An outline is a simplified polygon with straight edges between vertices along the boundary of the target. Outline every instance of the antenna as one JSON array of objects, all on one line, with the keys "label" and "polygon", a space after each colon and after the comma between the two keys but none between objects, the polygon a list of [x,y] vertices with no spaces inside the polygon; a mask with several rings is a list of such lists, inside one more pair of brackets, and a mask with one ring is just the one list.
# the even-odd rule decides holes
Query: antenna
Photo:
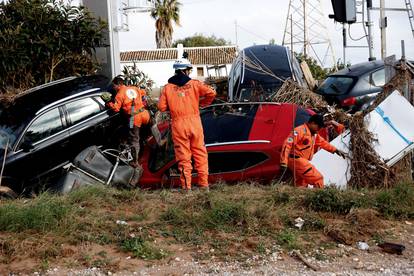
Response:
[{"label": "antenna", "polygon": [[335,66],[336,62],[335,56],[325,22],[325,16],[322,10],[321,0],[289,0],[289,5],[282,45],[287,46],[291,46],[291,51],[296,51],[313,58],[318,61],[321,66],[324,67],[331,65]]}]

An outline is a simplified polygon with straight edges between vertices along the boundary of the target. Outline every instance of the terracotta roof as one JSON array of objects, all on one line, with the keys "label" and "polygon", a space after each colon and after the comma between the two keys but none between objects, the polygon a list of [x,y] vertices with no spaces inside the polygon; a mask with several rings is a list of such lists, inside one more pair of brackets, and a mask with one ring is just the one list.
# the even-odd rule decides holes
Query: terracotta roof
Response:
[{"label": "terracotta roof", "polygon": [[[189,59],[192,64],[209,65],[231,64],[237,55],[237,46],[217,46],[213,47],[201,47],[183,48],[189,55]],[[145,50],[131,51],[125,52],[121,52],[121,62],[144,61],[177,60],[177,48],[165,48],[167,49]]]}]

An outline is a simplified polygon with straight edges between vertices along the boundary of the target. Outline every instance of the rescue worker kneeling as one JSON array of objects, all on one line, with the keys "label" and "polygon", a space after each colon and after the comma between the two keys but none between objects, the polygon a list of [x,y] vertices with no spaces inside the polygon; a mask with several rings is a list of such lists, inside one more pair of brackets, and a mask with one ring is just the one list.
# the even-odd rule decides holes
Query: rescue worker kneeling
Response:
[{"label": "rescue worker kneeling", "polygon": [[312,158],[314,153],[314,147],[319,147],[333,153],[337,154],[345,159],[345,154],[337,149],[318,134],[318,131],[325,126],[323,116],[316,114],[311,116],[308,122],[295,128],[293,132],[287,138],[282,148],[280,165],[283,171],[286,171],[287,167],[291,170],[294,176],[295,186],[300,187],[307,187],[311,185],[316,188],[324,188],[324,182],[323,177],[319,171],[309,162]]},{"label": "rescue worker kneeling", "polygon": [[207,151],[204,142],[204,135],[199,110],[199,106],[203,107],[209,105],[214,99],[216,94],[214,90],[208,86],[197,80],[192,80],[189,76],[192,66],[185,56],[183,58],[176,61],[173,66],[175,70],[175,75],[169,79],[161,94],[158,105],[159,110],[163,112],[169,110],[171,114],[171,126],[175,155],[180,173],[180,179],[182,190],[191,190],[192,170],[191,158],[193,158],[198,175],[198,184],[200,188],[208,189],[208,160]]},{"label": "rescue worker kneeling", "polygon": [[141,126],[149,123],[150,119],[150,113],[144,108],[143,99],[146,95],[145,91],[134,86],[126,86],[123,76],[120,75],[114,78],[113,83],[114,88],[117,92],[114,102],[107,101],[107,106],[111,108],[113,111],[118,112],[122,110],[125,119],[124,127],[126,139],[126,145],[130,147],[133,159],[130,163],[131,166],[135,167],[139,166],[138,160],[140,148],[140,128]]}]

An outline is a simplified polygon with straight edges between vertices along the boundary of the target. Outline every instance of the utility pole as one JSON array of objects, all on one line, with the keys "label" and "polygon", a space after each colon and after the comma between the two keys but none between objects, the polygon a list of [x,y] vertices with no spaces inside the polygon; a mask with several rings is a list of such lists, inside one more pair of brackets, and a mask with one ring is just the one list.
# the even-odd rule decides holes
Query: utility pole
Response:
[{"label": "utility pole", "polygon": [[293,48],[294,50],[293,41],[293,27],[292,14],[290,17],[290,21],[291,25],[290,23],[291,34],[290,38],[291,42],[290,40],[291,48],[291,60],[293,60],[294,56],[294,52]]},{"label": "utility pole", "polygon": [[342,29],[343,37],[343,63],[345,67],[346,65],[346,54],[347,40],[346,23],[342,23],[343,25],[343,31]]},{"label": "utility pole", "polygon": [[373,24],[371,18],[372,0],[367,0],[367,20],[366,25],[368,29],[368,39],[369,57],[369,61],[371,61],[376,60],[376,59],[373,54],[373,41],[372,28]]},{"label": "utility pole", "polygon": [[238,48],[238,29],[237,20],[235,20],[235,35],[236,45]]},{"label": "utility pole", "polygon": [[385,15],[385,0],[380,0],[380,19],[381,39],[381,59],[383,60],[387,57],[386,38],[387,18]]}]

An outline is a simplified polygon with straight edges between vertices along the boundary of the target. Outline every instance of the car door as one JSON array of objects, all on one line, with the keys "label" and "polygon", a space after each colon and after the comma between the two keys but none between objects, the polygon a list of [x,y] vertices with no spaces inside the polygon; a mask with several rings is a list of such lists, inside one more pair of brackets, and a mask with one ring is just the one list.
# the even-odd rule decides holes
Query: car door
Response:
[{"label": "car door", "polygon": [[17,143],[15,150],[10,159],[10,169],[20,171],[19,175],[25,180],[31,180],[35,179],[40,180],[40,177],[59,167],[64,164],[67,159],[67,153],[65,150],[68,140],[67,124],[64,117],[63,110],[59,107],[55,107],[44,112],[35,117],[28,125]]},{"label": "car door", "polygon": [[70,139],[69,146],[71,153],[71,160],[80,152],[84,149],[92,145],[100,145],[105,144],[106,138],[106,130],[109,124],[109,115],[100,102],[97,97],[91,96],[71,101],[64,105],[64,109],[69,126],[69,133]]}]

